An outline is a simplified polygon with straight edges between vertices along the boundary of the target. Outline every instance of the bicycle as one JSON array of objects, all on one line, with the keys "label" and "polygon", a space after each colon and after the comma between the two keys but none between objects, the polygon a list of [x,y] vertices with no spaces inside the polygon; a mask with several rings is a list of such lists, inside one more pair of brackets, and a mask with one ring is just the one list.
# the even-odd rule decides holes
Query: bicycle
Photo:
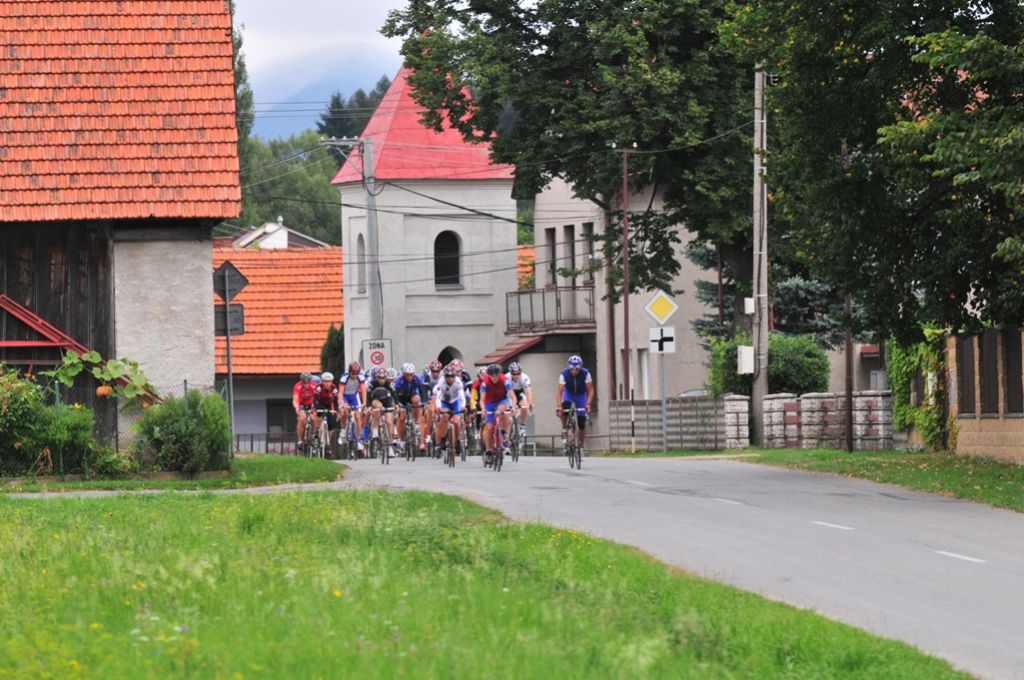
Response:
[{"label": "bicycle", "polygon": [[519,457],[522,450],[525,446],[525,439],[526,435],[525,428],[520,419],[520,409],[517,407],[512,414],[512,425],[509,440],[509,445],[511,457],[513,462],[518,462]]},{"label": "bicycle", "polygon": [[325,458],[330,444],[328,423],[330,410],[326,409],[317,409],[316,412],[320,420],[320,426],[317,428],[314,447],[314,453],[311,457]]},{"label": "bicycle", "polygon": [[582,453],[579,435],[578,408],[570,401],[565,401],[562,405],[562,411],[565,415],[566,425],[564,432],[564,453],[568,457],[570,464],[570,468],[581,469]]},{"label": "bicycle", "polygon": [[342,451],[341,455],[342,459],[354,460],[358,457],[359,434],[355,419],[353,414],[349,414],[345,428],[343,439],[339,434],[339,443],[342,447]]},{"label": "bicycle", "polygon": [[376,436],[371,436],[371,457],[379,454],[381,457],[381,464],[390,465],[390,453],[391,443],[388,437],[388,432],[385,419],[387,414],[392,412],[393,408],[383,408],[377,409],[380,413],[377,425],[371,429],[371,433],[375,431]]},{"label": "bicycle", "polygon": [[300,445],[302,450],[300,453],[306,457],[316,457],[321,447],[318,430],[314,426],[312,420],[312,411],[307,411],[306,420]]},{"label": "bicycle", "polygon": [[445,438],[447,443],[445,455],[445,462],[448,467],[454,467],[457,454],[457,449],[458,441],[455,435],[455,425],[453,421],[453,416],[449,414],[447,433]]},{"label": "bicycle", "polygon": [[404,440],[405,452],[405,460],[415,462],[420,438],[419,425],[418,420],[413,418],[413,407],[410,403],[404,406],[406,413],[405,423],[406,427]]},{"label": "bicycle", "polygon": [[467,459],[469,446],[469,439],[467,431],[467,424],[465,418],[463,420],[462,427],[459,434],[458,443],[461,453],[461,461],[466,463]]}]

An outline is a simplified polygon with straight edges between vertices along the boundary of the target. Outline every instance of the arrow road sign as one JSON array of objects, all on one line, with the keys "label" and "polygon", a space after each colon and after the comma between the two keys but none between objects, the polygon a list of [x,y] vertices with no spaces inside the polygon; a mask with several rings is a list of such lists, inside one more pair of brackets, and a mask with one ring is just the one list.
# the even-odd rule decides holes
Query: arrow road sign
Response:
[{"label": "arrow road sign", "polygon": [[214,291],[220,298],[226,302],[230,302],[249,282],[234,265],[230,261],[225,261],[222,265],[215,270],[213,274],[213,285]]},{"label": "arrow road sign", "polygon": [[650,352],[654,354],[675,353],[676,349],[674,327],[661,327],[650,329]]}]

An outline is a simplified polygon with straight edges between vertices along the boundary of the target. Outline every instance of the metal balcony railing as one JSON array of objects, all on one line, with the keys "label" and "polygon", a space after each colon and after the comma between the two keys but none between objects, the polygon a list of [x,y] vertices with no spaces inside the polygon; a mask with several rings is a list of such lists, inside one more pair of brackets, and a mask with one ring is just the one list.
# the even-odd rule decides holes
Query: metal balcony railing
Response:
[{"label": "metal balcony railing", "polygon": [[506,317],[507,333],[523,333],[558,330],[588,330],[596,328],[595,315],[595,294],[593,286],[567,287],[569,286],[510,292],[506,294]]}]

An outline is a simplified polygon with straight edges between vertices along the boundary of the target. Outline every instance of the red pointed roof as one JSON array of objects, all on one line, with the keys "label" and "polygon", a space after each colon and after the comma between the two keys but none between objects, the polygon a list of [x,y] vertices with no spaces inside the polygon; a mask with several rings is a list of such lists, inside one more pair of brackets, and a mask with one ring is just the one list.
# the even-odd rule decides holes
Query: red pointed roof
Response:
[{"label": "red pointed roof", "polygon": [[0,120],[3,131],[0,143],[0,222],[150,218],[230,218],[241,212],[230,12],[225,0],[166,0],[159,2],[88,0],[12,1],[0,2],[0,30],[4,52],[0,64]]},{"label": "red pointed roof", "polygon": [[[412,99],[410,86],[407,79],[410,69],[403,67],[397,75],[369,121],[361,137],[373,139],[374,178],[378,180],[409,180],[432,179],[455,180],[511,180],[513,166],[490,163],[488,144],[471,144],[464,141],[459,133],[444,122],[443,131],[438,133],[422,125],[419,119],[424,109]],[[356,146],[332,181],[336,185],[362,181],[362,151]]]},{"label": "red pointed roof", "polygon": [[[331,325],[340,327],[343,321],[342,270],[342,252],[341,247],[269,249],[214,247],[213,254],[214,270],[228,260],[247,278],[248,284],[232,299],[232,303],[243,304],[244,334],[232,337],[232,371],[235,376],[262,377],[297,375],[304,371],[316,370],[320,363],[320,353]],[[226,337],[217,337],[215,345],[216,374],[226,376]]]}]

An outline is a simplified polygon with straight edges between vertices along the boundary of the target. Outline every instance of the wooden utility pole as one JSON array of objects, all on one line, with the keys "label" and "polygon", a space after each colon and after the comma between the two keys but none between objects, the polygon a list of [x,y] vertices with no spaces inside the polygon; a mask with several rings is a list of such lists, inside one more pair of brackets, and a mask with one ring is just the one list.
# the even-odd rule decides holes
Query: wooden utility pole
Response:
[{"label": "wooden utility pole", "polygon": [[629,200],[628,177],[628,149],[622,149],[622,195],[621,199],[622,213],[623,276],[623,300],[624,320],[623,325],[624,347],[623,375],[624,385],[624,399],[631,399],[631,379],[630,370],[631,366],[630,343],[629,300],[630,293],[629,278]]}]

